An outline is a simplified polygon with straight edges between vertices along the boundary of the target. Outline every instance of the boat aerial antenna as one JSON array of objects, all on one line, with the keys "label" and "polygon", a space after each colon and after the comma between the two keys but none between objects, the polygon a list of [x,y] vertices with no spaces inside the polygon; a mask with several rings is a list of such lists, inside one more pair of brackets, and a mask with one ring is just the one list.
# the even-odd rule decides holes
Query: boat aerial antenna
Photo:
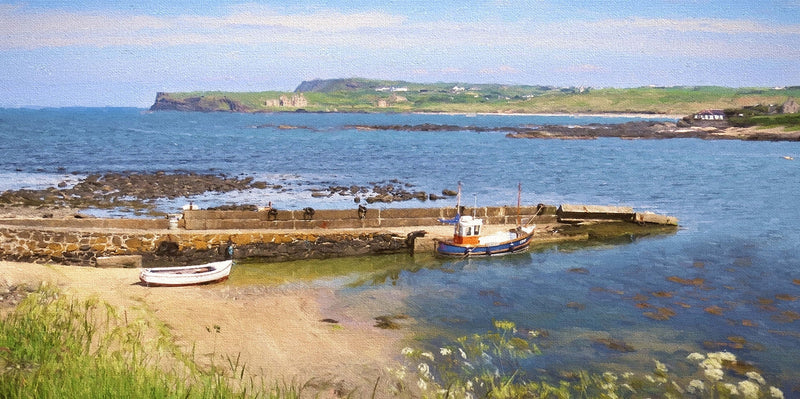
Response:
[{"label": "boat aerial antenna", "polygon": [[460,215],[461,209],[460,200],[461,202],[461,181],[458,181],[457,201],[456,214],[459,215]]},{"label": "boat aerial antenna", "polygon": [[477,217],[476,216],[477,200],[477,194],[473,194],[474,196],[474,203],[472,212],[473,214],[473,218]]}]

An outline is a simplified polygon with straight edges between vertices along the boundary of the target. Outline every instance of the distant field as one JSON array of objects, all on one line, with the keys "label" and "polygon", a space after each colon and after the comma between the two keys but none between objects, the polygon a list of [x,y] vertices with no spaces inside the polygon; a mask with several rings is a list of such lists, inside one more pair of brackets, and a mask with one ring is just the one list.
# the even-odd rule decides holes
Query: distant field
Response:
[{"label": "distant field", "polygon": [[298,109],[314,112],[438,112],[467,113],[648,113],[678,115],[688,115],[704,109],[730,109],[757,105],[782,104],[789,98],[800,98],[800,87],[776,89],[770,88],[731,88],[711,86],[687,87],[659,87],[587,89],[513,85],[446,83],[427,84],[359,79],[338,79],[304,82],[298,88],[303,96],[300,106],[278,104],[280,96],[289,99],[301,93],[272,91],[252,92],[199,92],[165,93],[168,99],[181,102],[193,99],[198,111],[230,111],[231,101],[250,112],[294,111]]}]

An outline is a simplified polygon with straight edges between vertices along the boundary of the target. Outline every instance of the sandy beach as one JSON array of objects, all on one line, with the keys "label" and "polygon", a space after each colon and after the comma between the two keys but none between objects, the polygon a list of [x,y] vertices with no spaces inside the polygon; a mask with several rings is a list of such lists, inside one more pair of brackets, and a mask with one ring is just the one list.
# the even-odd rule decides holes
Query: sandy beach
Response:
[{"label": "sandy beach", "polygon": [[200,364],[227,364],[228,355],[234,359],[240,355],[240,361],[246,365],[246,371],[269,384],[307,385],[310,392],[321,392],[321,397],[337,397],[351,393],[356,397],[370,396],[377,380],[382,383],[378,390],[385,393],[391,377],[387,375],[387,367],[397,367],[403,338],[402,330],[387,330],[374,327],[376,315],[364,304],[337,305],[334,291],[323,288],[293,287],[238,286],[225,283],[202,286],[178,287],[146,287],[138,283],[139,269],[109,269],[8,262],[0,262],[0,288],[23,284],[37,286],[43,282],[57,286],[62,292],[80,299],[95,297],[110,304],[127,317],[154,318],[168,326],[177,343],[188,352],[195,346],[195,355]]}]

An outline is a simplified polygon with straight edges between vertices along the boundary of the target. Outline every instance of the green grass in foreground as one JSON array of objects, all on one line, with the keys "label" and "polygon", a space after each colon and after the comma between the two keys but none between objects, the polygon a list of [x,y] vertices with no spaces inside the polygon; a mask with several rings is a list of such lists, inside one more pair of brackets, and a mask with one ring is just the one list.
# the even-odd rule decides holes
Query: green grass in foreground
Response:
[{"label": "green grass in foreground", "polygon": [[170,336],[164,326],[153,326],[143,320],[127,321],[127,315],[120,317],[113,307],[95,300],[80,302],[68,299],[50,288],[41,288],[28,296],[17,308],[0,322],[0,398],[95,398],[99,397],[154,398],[218,398],[241,397],[293,398],[300,396],[296,387],[275,385],[271,388],[258,381],[246,380],[243,366],[238,363],[238,359],[230,359],[224,368],[213,367],[209,370],[202,370],[173,344]]}]

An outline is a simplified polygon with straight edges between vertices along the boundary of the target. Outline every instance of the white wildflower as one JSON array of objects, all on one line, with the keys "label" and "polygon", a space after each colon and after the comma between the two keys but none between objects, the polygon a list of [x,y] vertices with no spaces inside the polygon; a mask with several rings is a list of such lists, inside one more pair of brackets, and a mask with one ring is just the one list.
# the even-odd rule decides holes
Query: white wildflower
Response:
[{"label": "white wildflower", "polygon": [[633,376],[636,375],[632,372],[624,372],[621,376],[625,379],[629,379]]},{"label": "white wildflower", "polygon": [[655,360],[656,368],[659,372],[666,373],[668,372],[666,365],[657,360]]},{"label": "white wildflower", "polygon": [[644,377],[650,382],[653,383],[655,383],[655,379],[650,375],[649,374]]},{"label": "white wildflower", "polygon": [[467,355],[466,354],[462,348],[458,348],[459,351],[462,358],[465,360],[467,359]]},{"label": "white wildflower", "polygon": [[626,383],[624,384],[622,384],[621,387],[624,388],[633,393],[635,393],[637,392],[633,387]]},{"label": "white wildflower", "polygon": [[697,353],[696,352],[688,355],[687,358],[688,360],[697,361],[701,361],[705,359],[705,357],[703,354]]},{"label": "white wildflower", "polygon": [[765,379],[758,373],[754,371],[752,371],[745,373],[748,378],[753,380],[757,382],[762,385],[766,383]]},{"label": "white wildflower", "polygon": [[423,357],[427,358],[432,361],[434,360],[434,355],[430,352],[422,352],[420,355]]},{"label": "white wildflower", "polygon": [[712,382],[722,380],[724,376],[724,373],[722,369],[716,368],[709,368],[704,371],[706,377]]},{"label": "white wildflower", "polygon": [[609,382],[616,382],[618,378],[614,373],[610,372],[604,372],[603,375],[604,379]]},{"label": "white wildflower", "polygon": [[705,385],[703,381],[699,380],[692,380],[687,388],[687,392],[695,394],[696,393],[702,393],[705,389]]},{"label": "white wildflower", "polygon": [[710,369],[720,369],[722,368],[722,364],[718,359],[709,357],[708,359],[703,360],[700,364],[700,366],[707,370]]},{"label": "white wildflower", "polygon": [[760,389],[758,385],[749,380],[739,382],[738,387],[744,397],[750,399],[754,399],[758,398]]},{"label": "white wildflower", "polygon": [[465,385],[465,388],[470,391],[473,390],[473,382],[470,380],[468,380]]},{"label": "white wildflower", "polygon": [[430,369],[428,364],[426,363],[420,363],[417,368],[421,376],[427,379],[431,379]]},{"label": "white wildflower", "polygon": [[420,378],[417,383],[418,387],[423,391],[427,390],[427,382]]},{"label": "white wildflower", "polygon": [[713,353],[709,353],[708,356],[710,358],[714,358],[719,360],[720,361],[727,361],[732,362],[736,361],[736,356],[733,354],[729,352],[715,352]]},{"label": "white wildflower", "polygon": [[401,351],[401,355],[402,354],[405,356],[409,356],[414,353],[414,350],[412,348],[408,347],[404,347]]},{"label": "white wildflower", "polygon": [[734,385],[730,383],[724,383],[722,386],[722,388],[726,389],[729,394],[732,395],[737,395],[739,394],[738,390],[735,385]]},{"label": "white wildflower", "polygon": [[440,348],[440,354],[443,356],[449,356],[451,353],[452,355],[452,350],[449,348]]},{"label": "white wildflower", "polygon": [[784,399],[784,396],[782,391],[776,387],[770,386],[769,390],[772,398],[780,399]]},{"label": "white wildflower", "polygon": [[395,369],[391,368],[387,368],[387,371],[392,374],[396,377],[401,380],[405,378],[406,374],[406,367],[404,366],[399,367],[401,368]]}]

